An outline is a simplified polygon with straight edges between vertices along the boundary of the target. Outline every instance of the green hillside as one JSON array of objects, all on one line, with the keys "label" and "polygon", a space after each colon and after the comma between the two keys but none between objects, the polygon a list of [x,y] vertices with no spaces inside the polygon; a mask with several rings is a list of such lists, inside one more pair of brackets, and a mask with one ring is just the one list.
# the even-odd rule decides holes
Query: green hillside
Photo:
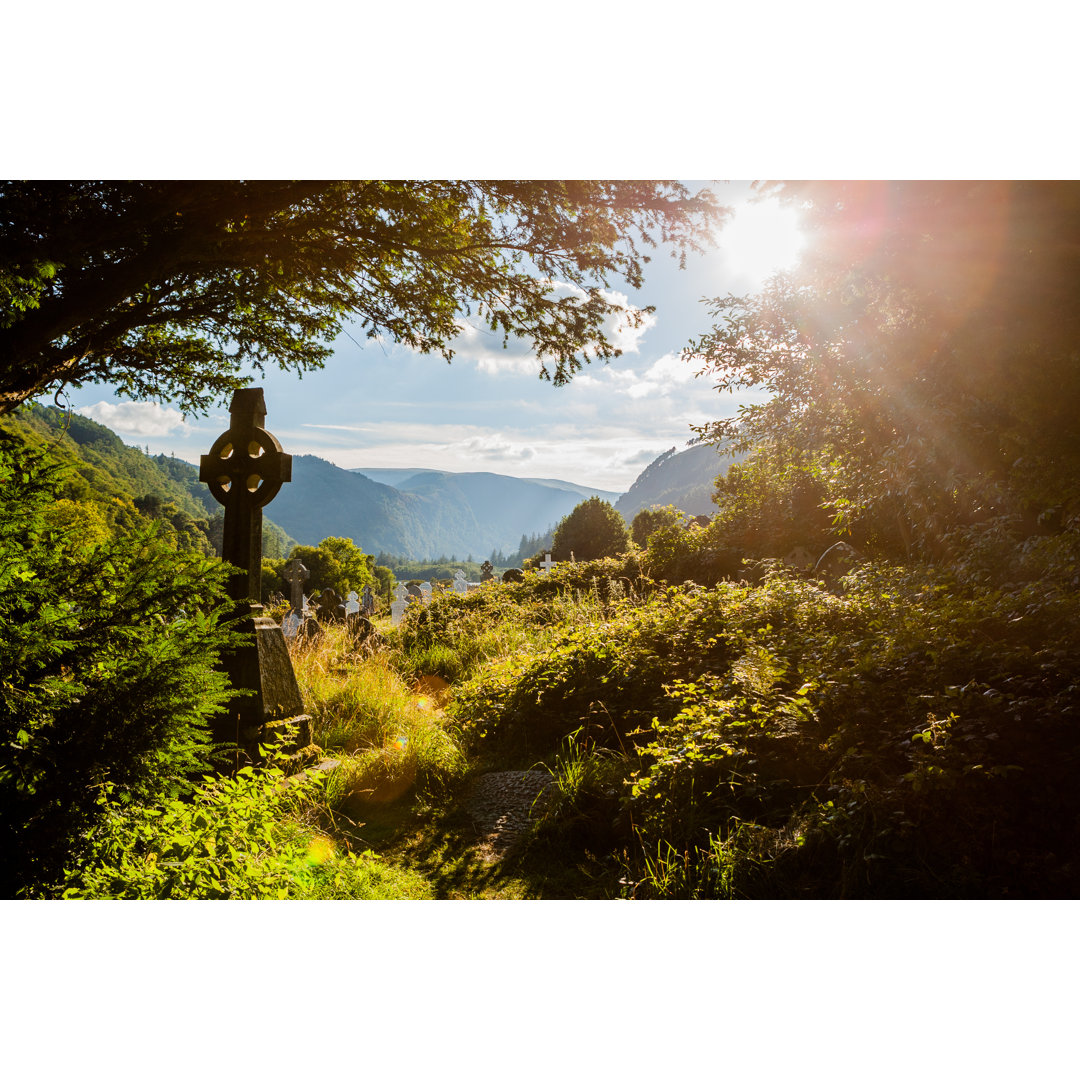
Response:
[{"label": "green hillside", "polygon": [[743,455],[729,456],[722,453],[712,444],[702,443],[679,452],[673,447],[653,461],[638,477],[628,492],[615,503],[615,507],[629,524],[640,510],[655,506],[673,505],[691,515],[709,515],[716,510],[713,498],[716,476],[725,473],[728,466]]},{"label": "green hillside", "polygon": [[[31,404],[0,420],[0,429],[33,448],[51,448],[57,460],[71,468],[54,511],[59,520],[80,522],[80,526],[122,532],[149,521],[157,521],[166,538],[179,549],[219,554],[223,512],[199,478],[197,468],[184,460],[162,455],[152,456],[124,443],[111,429],[85,417],[50,406]],[[268,557],[283,557],[296,542],[272,521],[264,520],[264,554]]]}]

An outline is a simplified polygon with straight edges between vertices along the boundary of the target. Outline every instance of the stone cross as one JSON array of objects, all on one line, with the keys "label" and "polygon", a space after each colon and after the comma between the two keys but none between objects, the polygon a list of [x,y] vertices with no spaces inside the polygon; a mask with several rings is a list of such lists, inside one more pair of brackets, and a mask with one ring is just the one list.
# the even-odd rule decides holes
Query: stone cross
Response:
[{"label": "stone cross", "polygon": [[231,427],[216,440],[208,454],[201,457],[199,480],[208,484],[212,496],[225,507],[222,557],[243,572],[229,581],[229,596],[236,601],[250,599],[258,603],[261,591],[262,537],[262,508],[274,498],[283,484],[291,480],[292,456],[284,453],[280,444],[264,427],[266,411],[262,387],[235,390],[230,408]]},{"label": "stone cross", "polygon": [[346,603],[345,607],[347,616],[361,613],[361,606],[359,600],[359,595],[355,590],[351,590],[346,597]]},{"label": "stone cross", "polygon": [[459,569],[454,572],[454,578],[452,588],[455,593],[468,593],[468,584],[465,579],[465,572]]},{"label": "stone cross", "polygon": [[230,577],[228,588],[243,641],[222,654],[221,663],[237,693],[212,723],[213,741],[235,746],[234,766],[238,768],[243,760],[260,760],[263,745],[284,734],[297,748],[311,743],[310,717],[303,712],[303,703],[281,626],[265,615],[261,603],[262,509],[291,478],[291,456],[283,452],[278,440],[263,427],[266,413],[262,388],[236,390],[230,406],[231,426],[201,459],[199,477],[225,509],[222,558],[240,571]]},{"label": "stone cross", "polygon": [[481,575],[482,581],[488,581],[493,580],[494,575],[493,572],[494,568],[492,564],[489,560],[485,560],[481,567]]},{"label": "stone cross", "polygon": [[299,617],[303,616],[305,601],[303,590],[303,585],[310,577],[309,571],[299,559],[293,558],[283,567],[282,576],[290,587],[290,596],[291,610]]},{"label": "stone cross", "polygon": [[549,571],[555,564],[551,557],[551,553],[546,551],[544,560],[541,561],[538,568],[543,571]]}]

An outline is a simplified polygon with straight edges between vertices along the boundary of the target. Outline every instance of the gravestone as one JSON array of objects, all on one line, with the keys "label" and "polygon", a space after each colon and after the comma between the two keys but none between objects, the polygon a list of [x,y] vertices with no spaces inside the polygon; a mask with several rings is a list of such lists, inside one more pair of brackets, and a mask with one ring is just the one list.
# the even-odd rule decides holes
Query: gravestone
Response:
[{"label": "gravestone", "polygon": [[422,600],[423,596],[420,586],[417,584],[409,584],[407,587],[407,597],[411,600]]},{"label": "gravestone", "polygon": [[283,568],[282,575],[285,581],[290,585],[290,595],[291,611],[301,619],[303,618],[306,605],[306,599],[303,592],[303,585],[310,577],[309,571],[299,559],[293,558]]},{"label": "gravestone", "polygon": [[420,583],[419,588],[421,595],[422,602],[426,605],[430,604],[432,596],[432,586],[429,580]]},{"label": "gravestone", "polygon": [[355,614],[360,614],[361,610],[361,606],[359,600],[359,595],[355,590],[351,590],[347,595],[345,607],[346,617]]},{"label": "gravestone", "polygon": [[505,583],[520,583],[524,581],[524,574],[522,570],[518,568],[511,568],[504,572],[501,580]]},{"label": "gravestone", "polygon": [[454,572],[454,578],[452,588],[455,593],[464,594],[468,592],[468,584],[465,579],[465,572],[459,569]]},{"label": "gravestone", "polygon": [[363,590],[361,611],[364,616],[369,618],[374,615],[375,609],[375,602],[374,593],[370,585],[365,585]]},{"label": "gravestone", "polygon": [[544,572],[550,571],[555,564],[551,557],[550,551],[545,553],[544,561],[543,559],[537,568],[541,571]]},{"label": "gravestone", "polygon": [[390,604],[391,616],[391,625],[396,627],[400,625],[403,616],[408,604],[407,598],[408,594],[405,585],[399,582],[394,588],[393,593],[395,600]]},{"label": "gravestone", "polygon": [[306,714],[281,627],[263,613],[261,602],[262,509],[291,478],[292,459],[264,426],[266,411],[262,388],[236,390],[230,406],[230,427],[201,459],[199,479],[207,484],[213,497],[224,506],[222,558],[237,569],[227,586],[246,643],[222,655],[222,664],[235,689],[254,693],[235,696],[212,722],[214,741],[233,744],[253,757],[269,736],[281,732],[290,734],[294,745],[304,747],[311,742],[310,719]]},{"label": "gravestone", "polygon": [[834,592],[840,589],[840,579],[862,562],[862,556],[851,544],[841,541],[828,548],[820,557],[814,567],[814,575],[824,581],[827,588]]},{"label": "gravestone", "polygon": [[481,565],[481,581],[484,582],[494,580],[494,568],[491,562],[487,560]]},{"label": "gravestone", "polygon": [[321,622],[337,622],[344,621],[346,614],[345,606],[337,595],[333,588],[328,587],[320,594],[316,610],[316,618]]}]

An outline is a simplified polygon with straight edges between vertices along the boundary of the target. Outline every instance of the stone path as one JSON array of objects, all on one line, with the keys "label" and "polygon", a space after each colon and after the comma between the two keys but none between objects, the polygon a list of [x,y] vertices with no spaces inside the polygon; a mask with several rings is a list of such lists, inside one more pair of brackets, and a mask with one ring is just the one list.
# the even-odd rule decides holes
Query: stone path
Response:
[{"label": "stone path", "polygon": [[478,835],[477,849],[485,862],[494,862],[510,853],[529,831],[532,819],[542,806],[553,780],[545,770],[489,772],[477,779],[467,804],[467,810]]}]

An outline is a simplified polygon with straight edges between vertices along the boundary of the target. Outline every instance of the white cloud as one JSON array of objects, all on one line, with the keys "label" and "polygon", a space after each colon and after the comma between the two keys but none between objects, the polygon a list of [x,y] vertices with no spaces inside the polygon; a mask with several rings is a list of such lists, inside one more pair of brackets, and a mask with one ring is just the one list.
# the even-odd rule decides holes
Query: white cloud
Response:
[{"label": "white cloud", "polygon": [[119,434],[143,437],[163,436],[186,431],[189,427],[178,410],[164,407],[157,403],[147,402],[124,402],[113,404],[103,401],[77,408],[76,412],[108,427]]},{"label": "white cloud", "polygon": [[[453,343],[455,358],[475,362],[479,371],[491,375],[504,373],[537,374],[541,366],[529,340],[512,336],[504,343],[502,334],[472,321],[461,319],[457,321],[461,330]],[[610,342],[625,354],[637,354],[645,335],[657,322],[654,314],[641,314],[638,326],[632,325],[634,313],[638,311],[625,294],[601,289],[602,296],[620,309],[609,314],[603,325],[604,332]],[[585,291],[569,283],[557,283],[554,291],[556,296],[573,296],[583,300],[587,297]]]},{"label": "white cloud", "polygon": [[461,451],[468,455],[476,455],[485,459],[495,461],[526,461],[535,457],[535,451],[531,446],[515,445],[499,432],[475,437],[466,440],[451,449]]},{"label": "white cloud", "polygon": [[668,397],[675,392],[681,392],[693,384],[695,377],[694,369],[682,360],[679,353],[668,353],[655,360],[645,371],[636,371],[626,368],[605,367],[592,374],[579,375],[575,381],[586,387],[600,387],[635,400]]}]

